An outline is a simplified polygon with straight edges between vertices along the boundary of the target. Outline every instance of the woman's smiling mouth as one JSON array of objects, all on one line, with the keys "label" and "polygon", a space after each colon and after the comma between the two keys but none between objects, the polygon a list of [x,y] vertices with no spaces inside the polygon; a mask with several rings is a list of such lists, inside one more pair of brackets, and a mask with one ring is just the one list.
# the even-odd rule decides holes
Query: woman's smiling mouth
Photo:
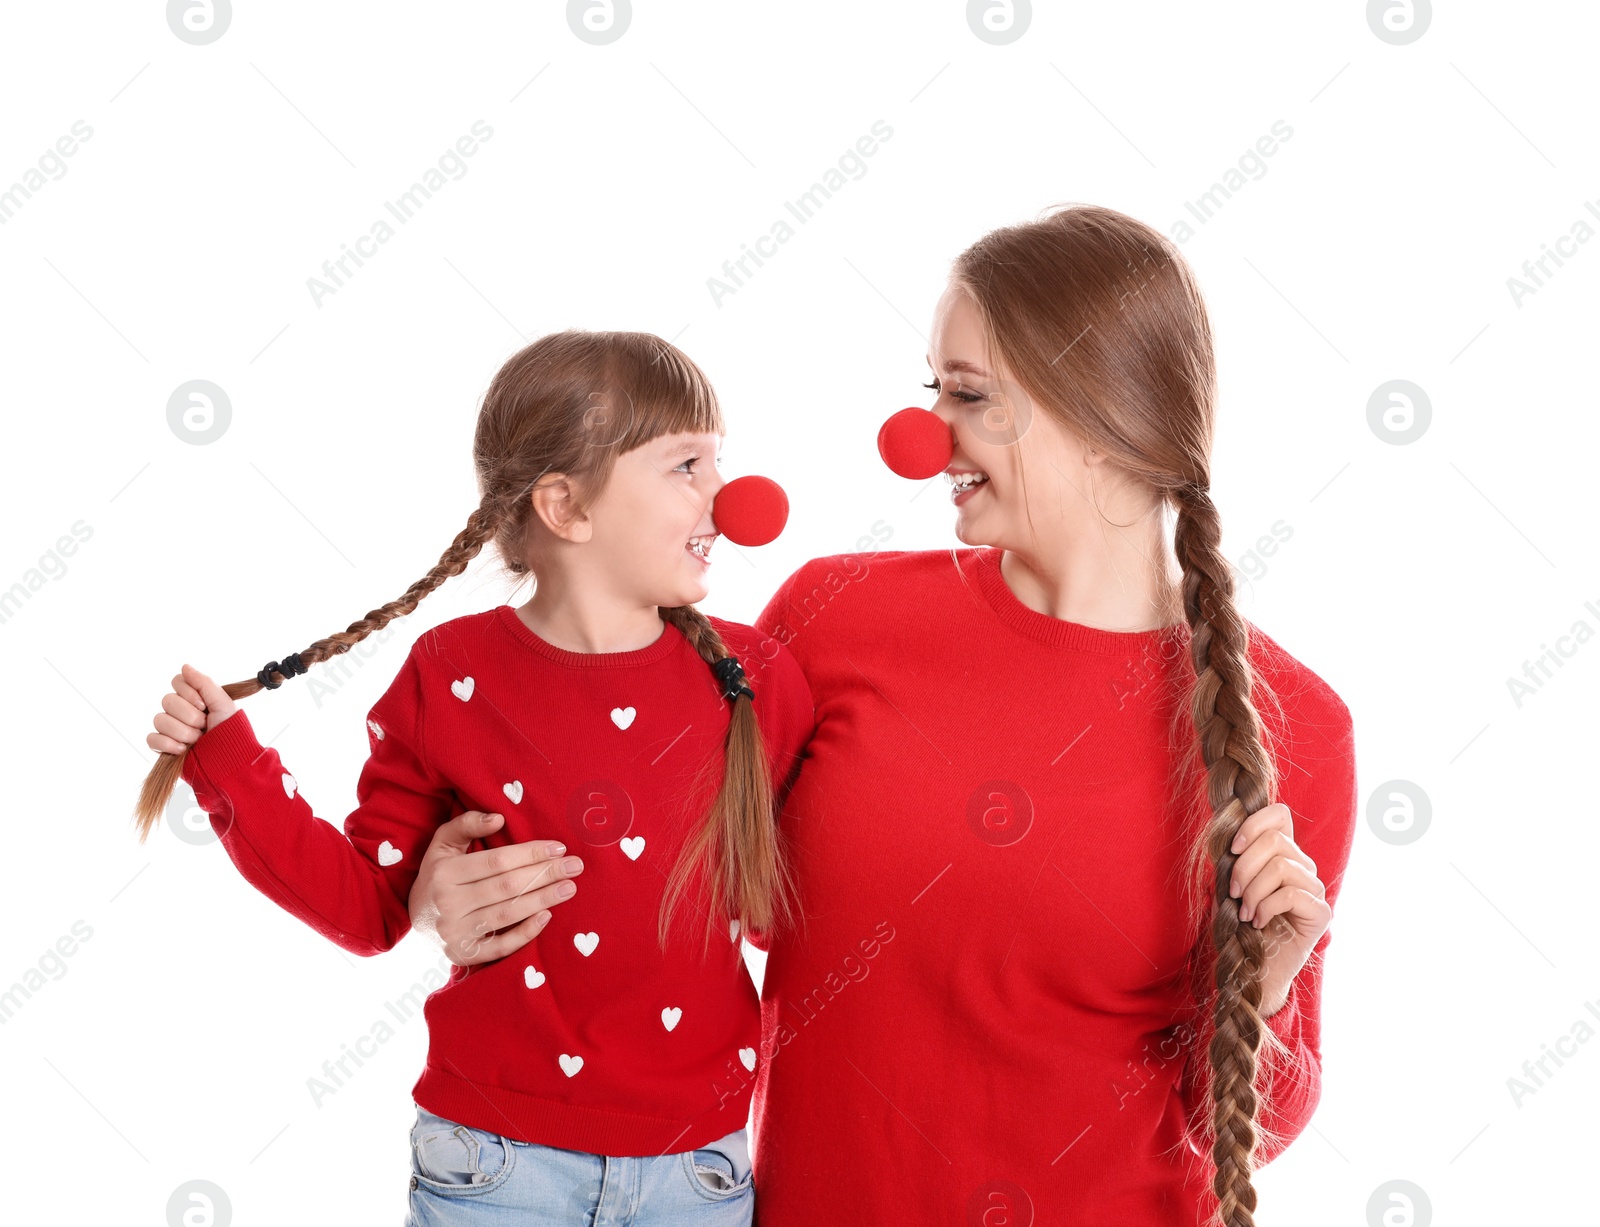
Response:
[{"label": "woman's smiling mouth", "polygon": [[989,478],[987,474],[977,470],[946,470],[945,475],[951,486],[951,498],[954,505],[963,505],[980,486],[987,484]]}]

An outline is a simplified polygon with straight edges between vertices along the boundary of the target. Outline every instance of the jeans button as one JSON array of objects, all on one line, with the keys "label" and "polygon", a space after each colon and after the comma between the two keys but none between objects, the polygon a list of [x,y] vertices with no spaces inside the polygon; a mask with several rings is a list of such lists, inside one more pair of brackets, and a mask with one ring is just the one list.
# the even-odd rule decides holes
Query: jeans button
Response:
[{"label": "jeans button", "polygon": [[417,1177],[413,1174],[410,1179],[410,1189],[413,1191],[417,1189],[418,1185]]}]

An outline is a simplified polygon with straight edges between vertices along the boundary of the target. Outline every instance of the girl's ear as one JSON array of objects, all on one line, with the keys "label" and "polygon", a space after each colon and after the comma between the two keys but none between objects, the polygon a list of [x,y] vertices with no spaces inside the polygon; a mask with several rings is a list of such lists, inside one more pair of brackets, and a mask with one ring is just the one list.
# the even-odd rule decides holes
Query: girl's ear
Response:
[{"label": "girl's ear", "polygon": [[577,484],[565,474],[548,474],[535,485],[529,496],[532,503],[534,516],[554,535],[575,543],[587,542],[592,534],[592,523],[579,505]]}]

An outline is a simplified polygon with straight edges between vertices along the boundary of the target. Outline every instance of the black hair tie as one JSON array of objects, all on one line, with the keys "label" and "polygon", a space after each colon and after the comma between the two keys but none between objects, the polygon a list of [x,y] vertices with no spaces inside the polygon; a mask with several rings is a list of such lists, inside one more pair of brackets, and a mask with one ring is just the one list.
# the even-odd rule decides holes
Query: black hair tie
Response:
[{"label": "black hair tie", "polygon": [[274,689],[281,685],[281,681],[271,681],[273,672],[281,673],[286,679],[306,673],[308,670],[298,652],[287,656],[282,662],[276,661],[269,662],[255,675],[262,686],[269,689]]},{"label": "black hair tie", "polygon": [[731,702],[737,699],[741,694],[753,700],[755,695],[748,683],[740,661],[735,656],[727,656],[716,661],[710,667],[722,685],[722,697]]}]

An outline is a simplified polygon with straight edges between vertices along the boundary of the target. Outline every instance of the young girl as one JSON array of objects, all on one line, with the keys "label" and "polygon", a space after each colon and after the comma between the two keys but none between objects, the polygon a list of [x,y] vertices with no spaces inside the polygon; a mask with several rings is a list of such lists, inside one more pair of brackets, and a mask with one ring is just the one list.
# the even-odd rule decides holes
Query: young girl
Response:
[{"label": "young girl", "polygon": [[[612,1213],[633,1223],[750,1223],[754,1193],[745,1127],[761,1034],[758,1000],[739,951],[738,935],[782,927],[792,918],[792,879],[773,817],[814,725],[810,691],[793,658],[754,628],[701,614],[720,478],[713,459],[724,420],[704,374],[677,348],[648,333],[567,331],[542,338],[515,354],[494,378],[477,420],[474,454],[482,502],[436,566],[400,598],[244,681],[222,686],[185,664],[147,742],[161,753],[137,807],[141,839],[158,819],[181,772],[239,871],[269,897],[344,948],[367,956],[392,948],[410,928],[406,900],[431,836],[450,817],[474,809],[504,814],[494,846],[550,839],[545,855],[581,852],[581,869],[603,887],[551,914],[557,894],[524,895],[495,921],[543,927],[515,956],[454,970],[425,1003],[430,1054],[415,1087],[410,1224],[583,1222]],[[421,636],[367,719],[370,749],[343,832],[316,817],[275,750],[263,747],[233,700],[278,686],[404,615],[492,541],[511,572],[538,578],[531,601],[452,619]],[[700,942],[671,922],[684,894],[698,899]],[[544,884],[540,861],[519,890]]]}]

